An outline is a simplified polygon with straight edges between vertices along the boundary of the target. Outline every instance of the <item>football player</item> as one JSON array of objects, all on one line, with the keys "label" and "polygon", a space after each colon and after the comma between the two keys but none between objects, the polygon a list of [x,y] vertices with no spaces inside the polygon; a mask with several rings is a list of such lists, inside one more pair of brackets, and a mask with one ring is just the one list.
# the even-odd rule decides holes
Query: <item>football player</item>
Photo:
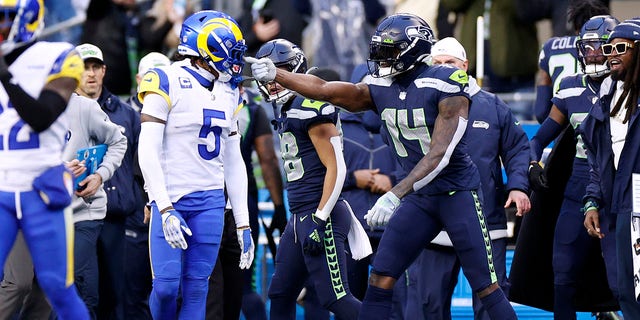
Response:
[{"label": "football player", "polygon": [[[313,283],[321,304],[342,319],[356,319],[362,303],[350,293],[347,280],[345,245],[353,219],[349,205],[340,196],[346,172],[342,151],[342,143],[338,126],[338,111],[335,106],[329,103],[304,98],[270,80],[259,82],[259,88],[268,101],[274,102],[281,110],[275,110],[277,128],[280,138],[280,147],[287,184],[289,206],[292,214],[279,243],[275,263],[275,269],[269,289],[269,296],[271,300],[270,319],[295,319],[296,298],[308,279]],[[307,60],[299,47],[284,39],[274,39],[261,46],[255,56],[271,62],[274,67],[301,75],[307,71]]]},{"label": "football player", "polygon": [[568,9],[568,21],[572,22],[573,28],[575,35],[559,37],[552,37],[545,42],[539,54],[539,69],[536,76],[536,90],[535,113],[536,118],[540,124],[546,119],[552,106],[551,100],[554,95],[559,89],[560,80],[566,76],[573,75],[579,71],[578,57],[576,48],[577,36],[581,28],[586,21],[593,16],[609,14],[609,9],[603,5],[601,1],[593,0],[587,0],[583,1],[573,1],[571,5]]},{"label": "football player", "polygon": [[[150,300],[150,308],[154,319],[175,319],[178,314],[181,319],[204,319],[208,280],[215,263],[222,235],[225,203],[224,184],[233,209],[238,240],[241,248],[240,268],[247,269],[252,263],[254,246],[251,236],[247,205],[247,176],[240,150],[240,139],[235,111],[239,107],[240,95],[237,85],[243,65],[242,58],[246,49],[241,32],[234,20],[226,14],[215,11],[199,11],[183,21],[178,52],[182,59],[166,67],[153,68],[145,74],[139,88],[139,98],[143,103],[139,144],[140,152],[140,165],[148,190],[152,211],[150,225],[150,250],[153,284]],[[181,289],[182,302],[180,311],[177,310],[178,289]]]},{"label": "football player", "polygon": [[369,83],[327,82],[314,76],[288,72],[275,66],[269,59],[249,59],[254,77],[261,81],[274,81],[311,99],[326,101],[354,112],[372,109],[377,111],[383,122],[383,134],[392,146],[403,169],[408,175],[380,198],[366,216],[367,223],[373,227],[388,224],[378,247],[359,319],[389,319],[394,283],[427,244],[443,229],[447,231],[460,258],[463,270],[469,279],[471,286],[493,319],[516,319],[515,313],[498,284],[491,256],[491,243],[477,190],[480,186],[480,178],[477,169],[466,152],[467,145],[463,138],[467,124],[469,96],[466,92],[468,77],[464,71],[446,66],[429,66],[425,63],[434,40],[432,30],[422,18],[411,14],[397,14],[386,17],[380,23],[370,41],[369,72],[375,78]]},{"label": "football player", "polygon": [[39,283],[59,317],[65,319],[89,319],[87,308],[77,294],[73,276],[73,230],[72,211],[67,209],[71,201],[72,176],[62,163],[62,153],[68,128],[67,117],[64,112],[71,95],[78,85],[83,69],[83,63],[71,44],[62,42],[41,42],[35,41],[43,26],[44,0],[23,0],[19,1],[0,1],[0,79],[3,89],[0,93],[0,273],[8,253],[20,228],[33,259],[33,263]]}]

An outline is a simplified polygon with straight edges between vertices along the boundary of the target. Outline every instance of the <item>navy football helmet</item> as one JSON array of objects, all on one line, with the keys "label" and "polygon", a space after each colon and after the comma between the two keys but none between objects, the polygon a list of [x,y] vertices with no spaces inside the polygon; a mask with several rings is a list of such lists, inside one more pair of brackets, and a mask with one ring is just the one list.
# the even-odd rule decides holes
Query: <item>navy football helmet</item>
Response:
[{"label": "navy football helmet", "polygon": [[601,50],[601,46],[607,42],[610,34],[619,22],[617,19],[609,15],[600,15],[590,18],[582,27],[578,39],[577,44],[579,60],[582,72],[592,77],[601,77],[607,75],[609,71],[606,58]]},{"label": "navy football helmet", "polygon": [[5,28],[10,27],[10,31],[2,41],[0,47],[5,55],[9,53],[14,49],[34,40],[42,30],[44,26],[44,5],[43,0],[0,0],[0,14],[3,14],[1,28]]},{"label": "navy football helmet", "polygon": [[244,64],[243,59],[244,54],[247,48],[240,29],[235,20],[225,13],[211,10],[205,10],[193,14],[186,19],[183,23],[180,35],[180,43],[178,46],[178,54],[186,56],[193,56],[202,58],[213,68],[219,73],[218,80],[225,82],[241,77],[242,68]]},{"label": "navy football helmet", "polygon": [[383,20],[377,27],[375,33],[372,37],[370,43],[370,49],[368,62],[369,72],[373,77],[389,77],[406,71],[411,69],[419,62],[430,54],[431,48],[435,41],[432,29],[423,19],[415,15],[406,13],[401,13],[389,16]]},{"label": "navy football helmet", "polygon": [[[256,58],[269,58],[277,68],[282,68],[294,73],[305,73],[307,70],[307,60],[302,50],[296,45],[285,39],[274,39],[262,45],[256,54]],[[266,101],[274,101],[279,104],[287,102],[294,93],[274,82],[264,83],[258,82],[258,86]]]}]

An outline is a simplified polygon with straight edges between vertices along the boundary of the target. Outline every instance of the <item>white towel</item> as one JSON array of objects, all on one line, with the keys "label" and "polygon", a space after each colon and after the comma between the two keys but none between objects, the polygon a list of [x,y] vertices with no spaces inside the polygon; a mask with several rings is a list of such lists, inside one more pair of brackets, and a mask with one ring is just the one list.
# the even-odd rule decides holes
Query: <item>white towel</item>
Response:
[{"label": "white towel", "polygon": [[348,239],[349,247],[351,252],[352,258],[356,260],[360,260],[372,254],[372,248],[368,237],[365,231],[360,222],[353,212],[348,202],[344,201],[348,208],[351,215],[351,219],[350,228],[348,235]]}]

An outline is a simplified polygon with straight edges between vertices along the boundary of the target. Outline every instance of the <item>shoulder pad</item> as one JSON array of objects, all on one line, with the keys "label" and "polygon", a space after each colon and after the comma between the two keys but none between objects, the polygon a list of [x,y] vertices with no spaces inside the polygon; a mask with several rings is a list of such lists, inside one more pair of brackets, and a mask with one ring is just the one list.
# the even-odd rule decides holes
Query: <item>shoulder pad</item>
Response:
[{"label": "shoulder pad", "polygon": [[169,96],[169,80],[167,75],[164,71],[159,68],[153,68],[146,72],[141,81],[139,86],[138,93],[138,98],[143,104],[144,100],[144,96],[148,93],[155,93],[161,95],[167,102],[170,107],[171,103]]}]

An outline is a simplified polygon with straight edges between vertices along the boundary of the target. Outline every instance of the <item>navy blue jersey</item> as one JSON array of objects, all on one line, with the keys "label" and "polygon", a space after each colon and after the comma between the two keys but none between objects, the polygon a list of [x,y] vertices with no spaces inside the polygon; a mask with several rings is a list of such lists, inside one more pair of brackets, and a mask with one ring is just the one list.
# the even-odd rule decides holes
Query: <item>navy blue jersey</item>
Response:
[{"label": "navy blue jersey", "polygon": [[[369,88],[372,99],[384,123],[382,127],[382,134],[386,136],[386,140],[394,151],[400,164],[405,172],[410,172],[429,151],[435,121],[438,114],[438,105],[441,100],[449,97],[458,96],[469,97],[465,90],[468,84],[468,78],[465,72],[456,68],[444,65],[432,66],[420,65],[414,70],[390,80],[381,78],[370,80]],[[448,165],[426,186],[418,191],[421,193],[434,194],[460,190],[473,190],[479,188],[480,180],[477,169],[467,153],[466,137],[458,143],[451,155]]]},{"label": "navy blue jersey", "polygon": [[[558,108],[569,121],[574,130],[577,129],[588,114],[591,106],[599,102],[597,95],[601,84],[591,80],[589,76],[582,74],[575,75],[566,77],[561,80],[559,89],[552,99],[553,104]],[[582,136],[577,135],[576,148],[576,154],[573,169],[573,175],[578,175],[582,177],[588,177],[589,168],[586,157],[586,152],[582,140]]]},{"label": "navy blue jersey", "polygon": [[578,53],[576,45],[578,36],[551,37],[543,46],[539,55],[539,68],[548,73],[552,81],[553,89],[554,94],[559,88],[560,80],[566,76],[573,75],[578,73]]},{"label": "navy blue jersey", "polygon": [[311,100],[296,96],[293,101],[285,105],[281,113],[281,123],[278,129],[280,137],[280,147],[284,170],[288,184],[287,188],[290,211],[295,212],[303,205],[313,203],[319,204],[322,194],[326,171],[326,167],[322,164],[308,133],[309,129],[314,125],[322,123],[337,123],[338,113],[334,105],[324,102]]}]

